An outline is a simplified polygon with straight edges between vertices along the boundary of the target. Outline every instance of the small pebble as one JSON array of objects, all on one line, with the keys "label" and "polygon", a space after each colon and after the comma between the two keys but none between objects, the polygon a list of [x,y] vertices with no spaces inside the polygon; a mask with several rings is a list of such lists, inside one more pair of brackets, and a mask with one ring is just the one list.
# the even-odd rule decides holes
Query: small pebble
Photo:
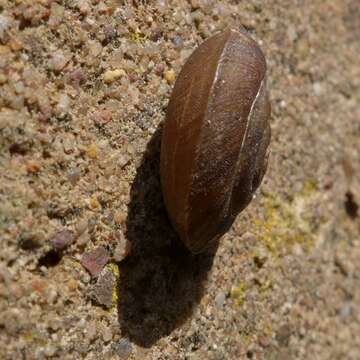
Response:
[{"label": "small pebble", "polygon": [[114,26],[110,24],[109,24],[105,26],[104,30],[104,34],[105,38],[104,40],[106,44],[107,44],[113,40],[116,36],[116,30]]},{"label": "small pebble", "polygon": [[264,348],[268,347],[270,344],[270,342],[269,337],[265,336],[260,336],[258,340],[261,347],[262,346]]},{"label": "small pebble", "polygon": [[219,307],[219,309],[223,307],[226,297],[226,294],[223,292],[221,292],[217,294],[215,298],[215,304],[218,309]]},{"label": "small pebble", "polygon": [[44,354],[48,357],[52,357],[56,354],[57,350],[57,348],[53,345],[50,345],[46,346],[44,350]]},{"label": "small pebble", "polygon": [[117,234],[117,244],[114,251],[114,261],[119,262],[126,258],[129,254],[131,250],[131,244],[126,238],[122,232],[118,231]]},{"label": "small pebble", "polygon": [[98,200],[96,196],[94,195],[90,198],[89,205],[91,209],[97,209],[101,207],[101,205]]},{"label": "small pebble", "polygon": [[82,219],[77,223],[75,227],[76,235],[79,236],[83,234],[87,229],[88,225],[88,223],[87,219]]},{"label": "small pebble", "polygon": [[324,92],[323,89],[323,87],[321,83],[317,82],[316,81],[313,85],[313,88],[315,95],[319,96],[320,95]]},{"label": "small pebble", "polygon": [[78,0],[77,2],[77,6],[79,10],[79,12],[83,15],[87,15],[91,10],[90,6],[88,2],[89,1],[83,0]]},{"label": "small pebble", "polygon": [[7,78],[4,74],[0,73],[0,85],[1,85],[7,82]]},{"label": "small pebble", "polygon": [[351,302],[346,302],[341,308],[339,312],[340,318],[343,320],[347,318],[351,315],[352,307],[352,306]]},{"label": "small pebble", "polygon": [[118,159],[117,163],[120,168],[122,168],[126,166],[129,162],[131,158],[130,157],[129,155],[125,153],[121,153],[118,158]]},{"label": "small pebble", "polygon": [[119,359],[128,359],[132,352],[132,345],[130,341],[126,338],[121,338],[117,343],[113,343],[112,345],[112,349],[115,354],[121,358]]},{"label": "small pebble", "polygon": [[94,159],[96,159],[98,157],[99,153],[99,148],[97,144],[91,144],[88,148],[87,150],[87,154],[89,158]]},{"label": "small pebble", "polygon": [[94,122],[97,126],[103,126],[110,122],[112,119],[112,115],[111,111],[102,109],[104,110],[99,110],[93,113],[92,117]]},{"label": "small pebble", "polygon": [[89,42],[89,55],[92,57],[96,57],[100,55],[103,49],[102,45],[97,41],[91,41],[93,42]]},{"label": "small pebble", "polygon": [[56,112],[60,115],[68,113],[68,112],[70,108],[70,99],[68,95],[67,94],[64,94],[60,95],[58,103],[56,107]]},{"label": "small pebble", "polygon": [[4,43],[9,39],[9,35],[8,32],[10,29],[12,23],[12,19],[2,14],[0,16],[0,41]]},{"label": "small pebble", "polygon": [[24,93],[25,88],[24,87],[24,83],[22,81],[18,81],[20,82],[15,83],[14,88],[16,92],[16,93],[20,94]]},{"label": "small pebble", "polygon": [[24,104],[24,97],[22,96],[13,96],[10,100],[10,107],[15,110],[19,110],[19,111],[23,108]]},{"label": "small pebble", "polygon": [[290,41],[293,42],[297,39],[298,35],[295,27],[296,26],[290,25],[287,30],[287,35]]},{"label": "small pebble", "polygon": [[98,278],[96,283],[91,287],[89,292],[90,296],[95,302],[108,308],[112,307],[113,301],[113,294],[116,278],[114,274],[110,268],[105,268],[100,274]]},{"label": "small pebble", "polygon": [[99,247],[95,249],[84,254],[81,259],[81,264],[88,270],[90,274],[94,277],[98,276],[104,267],[108,262],[110,258],[109,255],[108,251],[103,247]]},{"label": "small pebble", "polygon": [[97,7],[97,10],[99,14],[106,14],[108,12],[109,8],[102,2],[101,1]]},{"label": "small pebble", "polygon": [[174,48],[178,49],[182,48],[183,44],[183,40],[181,36],[177,35],[178,36],[175,36],[172,42],[173,42]]},{"label": "small pebble", "polygon": [[80,173],[79,169],[75,168],[72,168],[68,171],[67,176],[69,181],[73,186],[77,183],[80,178]]},{"label": "small pebble", "polygon": [[38,162],[34,160],[29,160],[26,166],[27,173],[34,174],[39,172],[41,167],[39,163]]},{"label": "small pebble", "polygon": [[106,341],[106,343],[112,340],[112,333],[111,328],[107,327],[104,327],[102,331],[102,336],[105,343]]},{"label": "small pebble", "polygon": [[77,68],[66,75],[66,79],[68,83],[72,85],[73,87],[78,88],[81,84],[85,82],[86,78],[84,73],[82,69],[81,68]]},{"label": "small pebble", "polygon": [[50,243],[55,250],[62,250],[64,249],[73,243],[75,239],[74,233],[73,232],[66,229],[59,231],[52,236],[49,240]]},{"label": "small pebble", "polygon": [[165,80],[170,84],[171,83],[175,80],[175,73],[173,69],[169,69],[171,70],[165,71],[164,76]]},{"label": "small pebble", "polygon": [[51,58],[49,62],[50,68],[56,72],[60,72],[65,66],[67,64],[67,60],[62,51],[57,51],[53,53]]},{"label": "small pebble", "polygon": [[11,49],[7,46],[0,45],[0,55],[5,55],[11,53]]},{"label": "small pebble", "polygon": [[94,322],[90,322],[87,326],[86,329],[87,337],[88,337],[90,341],[92,341],[96,338],[97,334],[97,330],[96,325]]},{"label": "small pebble", "polygon": [[9,44],[11,48],[14,52],[16,52],[22,49],[23,48],[23,44],[19,38],[14,37],[10,39]]},{"label": "small pebble", "polygon": [[114,219],[116,223],[116,224],[120,225],[124,223],[126,221],[127,215],[124,211],[119,211],[114,214]]},{"label": "small pebble", "polygon": [[111,83],[122,77],[126,75],[125,71],[122,69],[116,69],[114,70],[107,70],[104,75],[103,80],[104,78],[105,83]]}]

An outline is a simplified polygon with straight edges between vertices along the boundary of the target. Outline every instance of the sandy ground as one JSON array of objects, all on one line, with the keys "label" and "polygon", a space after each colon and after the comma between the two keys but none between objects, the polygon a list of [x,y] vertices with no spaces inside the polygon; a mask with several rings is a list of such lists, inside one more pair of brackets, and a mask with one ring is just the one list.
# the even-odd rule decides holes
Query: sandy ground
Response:
[{"label": "sandy ground", "polygon": [[[186,1],[14,0],[0,0],[0,359],[7,359],[302,359],[360,359],[360,220],[358,207],[360,202],[360,63],[360,9],[358,0]],[[159,183],[159,141],[167,103],[177,74],[192,50],[206,38],[228,26],[244,24],[267,56],[268,82],[272,106],[272,137],[269,167],[263,183],[249,207],[242,212],[215,252],[192,256],[177,245],[176,236],[167,219]]]}]

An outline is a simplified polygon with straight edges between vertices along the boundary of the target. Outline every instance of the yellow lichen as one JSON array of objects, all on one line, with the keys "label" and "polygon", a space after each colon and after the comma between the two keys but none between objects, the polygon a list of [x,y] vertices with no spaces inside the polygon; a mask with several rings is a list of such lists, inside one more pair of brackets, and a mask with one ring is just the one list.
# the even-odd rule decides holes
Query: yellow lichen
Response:
[{"label": "yellow lichen", "polygon": [[130,40],[136,43],[144,43],[147,39],[146,35],[145,35],[142,33],[135,31],[137,32],[132,32],[130,35]]},{"label": "yellow lichen", "polygon": [[263,328],[264,333],[268,336],[271,337],[273,335],[274,331],[271,325],[269,324],[265,324]]},{"label": "yellow lichen", "polygon": [[98,200],[96,196],[97,195],[94,195],[90,198],[89,203],[90,208],[94,210],[100,208],[101,206],[101,205]]},{"label": "yellow lichen", "polygon": [[89,158],[94,159],[96,159],[98,157],[99,153],[99,148],[97,144],[91,144],[88,148],[87,150],[87,154]]},{"label": "yellow lichen", "polygon": [[114,276],[115,279],[112,294],[112,306],[110,309],[110,311],[114,311],[116,309],[119,299],[119,293],[120,287],[119,289],[120,271],[118,265],[114,263],[112,263],[107,265],[108,270],[112,272]]},{"label": "yellow lichen", "polygon": [[241,282],[238,286],[234,286],[232,287],[230,292],[230,296],[234,301],[234,302],[237,306],[241,306],[243,303],[245,299],[246,288],[246,284],[243,282]]},{"label": "yellow lichen", "polygon": [[311,181],[304,183],[302,191],[294,195],[293,199],[289,202],[280,199],[275,195],[266,193],[263,201],[264,207],[264,218],[255,220],[253,224],[253,228],[254,232],[257,237],[273,255],[277,255],[284,250],[289,251],[296,244],[301,245],[305,251],[309,251],[314,241],[314,232],[311,225],[309,217],[309,206],[313,200],[313,195],[316,194],[316,184]]},{"label": "yellow lichen", "polygon": [[164,77],[166,81],[170,84],[171,83],[175,80],[175,73],[173,69],[171,69],[164,72]]}]

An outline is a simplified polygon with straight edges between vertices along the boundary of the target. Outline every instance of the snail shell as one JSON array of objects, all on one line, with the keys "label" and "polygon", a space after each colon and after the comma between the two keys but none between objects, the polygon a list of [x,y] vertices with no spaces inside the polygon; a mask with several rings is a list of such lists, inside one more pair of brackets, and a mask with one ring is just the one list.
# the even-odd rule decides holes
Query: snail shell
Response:
[{"label": "snail shell", "polygon": [[266,64],[264,56],[258,45],[248,34],[243,27],[239,29],[228,29],[206,40],[194,51],[185,64],[176,81],[169,103],[162,136],[160,174],[165,205],[172,223],[180,238],[191,252],[200,253],[212,245],[228,230],[238,213],[246,207],[251,200],[255,191],[260,184],[267,168],[267,150],[271,135],[269,123],[270,107],[266,87]]}]

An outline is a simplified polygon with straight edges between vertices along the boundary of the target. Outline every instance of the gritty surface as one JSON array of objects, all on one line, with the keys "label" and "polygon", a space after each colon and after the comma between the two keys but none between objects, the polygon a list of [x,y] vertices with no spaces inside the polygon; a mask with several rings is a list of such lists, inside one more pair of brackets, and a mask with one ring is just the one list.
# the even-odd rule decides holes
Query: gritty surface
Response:
[{"label": "gritty surface", "polygon": [[[360,123],[359,8],[357,0],[251,1],[213,1],[209,0],[132,2],[88,0],[59,1],[47,0],[0,0],[0,359],[7,359],[308,359],[360,359],[360,220],[358,207],[360,202]],[[223,238],[217,252],[192,257],[180,247],[166,217],[159,184],[159,140],[167,103],[176,77],[188,56],[201,41],[220,30],[242,23],[259,43],[266,56],[268,65],[268,84],[272,105],[272,142],[268,172],[255,198]]]}]

